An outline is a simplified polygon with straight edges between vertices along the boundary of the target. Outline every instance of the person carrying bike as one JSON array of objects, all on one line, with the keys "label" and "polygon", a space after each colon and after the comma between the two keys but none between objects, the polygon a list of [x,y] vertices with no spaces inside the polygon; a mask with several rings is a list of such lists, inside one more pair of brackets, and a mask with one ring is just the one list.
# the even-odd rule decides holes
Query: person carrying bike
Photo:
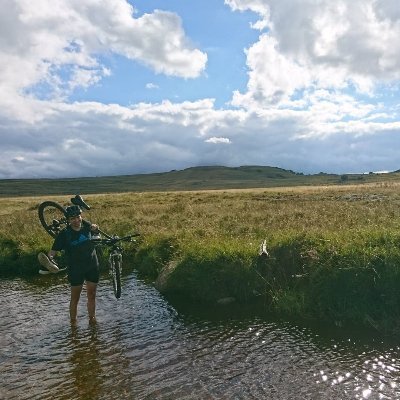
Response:
[{"label": "person carrying bike", "polygon": [[68,278],[71,288],[71,293],[69,310],[71,323],[75,325],[77,317],[77,309],[84,282],[86,282],[87,300],[87,307],[90,324],[95,322],[96,296],[96,291],[99,280],[99,263],[95,247],[90,240],[92,236],[98,229],[98,225],[94,224],[82,219],[81,208],[77,205],[73,205],[66,208],[65,213],[68,222],[68,226],[61,231],[56,237],[51,249],[48,253],[50,261],[59,251],[64,251],[68,267]]}]

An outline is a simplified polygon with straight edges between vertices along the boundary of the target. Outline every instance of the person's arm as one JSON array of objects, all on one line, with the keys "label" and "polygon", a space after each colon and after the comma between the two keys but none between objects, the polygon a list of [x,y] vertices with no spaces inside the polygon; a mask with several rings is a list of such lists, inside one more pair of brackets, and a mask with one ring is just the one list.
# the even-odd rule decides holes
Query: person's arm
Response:
[{"label": "person's arm", "polygon": [[65,230],[63,230],[57,235],[50,250],[49,250],[48,254],[47,254],[50,259],[53,259],[56,254],[64,249],[65,245],[64,243],[65,241]]},{"label": "person's arm", "polygon": [[89,228],[91,232],[96,232],[94,233],[98,232],[99,226],[96,224],[91,223],[90,221],[84,220],[83,221],[83,225],[87,228],[85,229]]},{"label": "person's arm", "polygon": [[85,220],[82,220],[83,224],[86,228],[87,230],[89,227],[90,232],[97,233],[99,229],[99,226],[97,224],[93,224],[89,221]]}]

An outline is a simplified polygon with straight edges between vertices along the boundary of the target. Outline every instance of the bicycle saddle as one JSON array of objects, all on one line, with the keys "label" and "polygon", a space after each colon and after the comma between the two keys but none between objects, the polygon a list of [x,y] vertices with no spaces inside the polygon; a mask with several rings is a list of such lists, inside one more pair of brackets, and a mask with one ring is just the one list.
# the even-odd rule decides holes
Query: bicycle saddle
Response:
[{"label": "bicycle saddle", "polygon": [[87,210],[90,210],[90,206],[87,204],[85,202],[81,196],[79,195],[74,196],[76,197],[71,198],[71,203]]}]

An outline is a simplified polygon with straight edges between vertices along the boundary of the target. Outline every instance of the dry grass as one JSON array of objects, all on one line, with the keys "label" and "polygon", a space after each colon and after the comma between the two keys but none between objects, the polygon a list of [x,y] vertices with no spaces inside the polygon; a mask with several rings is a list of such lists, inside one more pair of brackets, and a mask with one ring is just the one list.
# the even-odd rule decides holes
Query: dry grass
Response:
[{"label": "dry grass", "polygon": [[[400,229],[400,194],[398,190],[399,182],[395,183],[329,187],[296,187],[273,189],[216,190],[210,191],[108,194],[91,195],[84,198],[93,209],[84,213],[85,218],[98,222],[104,230],[121,234],[138,229],[144,237],[173,236],[181,242],[220,240],[235,240],[245,243],[256,242],[264,238],[273,241],[275,237],[305,233],[326,236],[334,236],[338,238],[358,235],[364,232],[385,232]],[[15,238],[23,242],[32,235],[48,243],[50,240],[40,226],[36,210],[39,203],[45,200],[57,201],[65,205],[69,200],[69,196],[52,196],[48,197],[5,198],[0,199],[0,214],[4,222],[0,227],[0,237]]]},{"label": "dry grass", "polygon": [[[299,187],[258,189],[98,194],[84,197],[92,209],[83,215],[107,232],[122,235],[135,231],[142,233],[142,239],[135,259],[140,269],[155,278],[166,265],[175,267],[168,271],[168,280],[162,285],[170,290],[179,291],[202,300],[214,300],[213,295],[246,299],[255,291],[265,290],[274,306],[279,310],[294,314],[311,315],[318,318],[373,324],[396,331],[400,310],[400,296],[397,291],[400,280],[400,201],[399,182],[341,186]],[[11,267],[27,273],[38,252],[49,247],[53,239],[41,228],[37,215],[37,207],[43,200],[52,200],[67,204],[71,196],[54,196],[50,197],[0,198],[0,213],[2,220],[0,227],[0,268],[9,271]],[[257,257],[259,246],[264,238],[273,257],[261,264]],[[265,283],[253,272],[257,269],[269,281]],[[290,277],[305,273],[306,279],[297,281]]]}]

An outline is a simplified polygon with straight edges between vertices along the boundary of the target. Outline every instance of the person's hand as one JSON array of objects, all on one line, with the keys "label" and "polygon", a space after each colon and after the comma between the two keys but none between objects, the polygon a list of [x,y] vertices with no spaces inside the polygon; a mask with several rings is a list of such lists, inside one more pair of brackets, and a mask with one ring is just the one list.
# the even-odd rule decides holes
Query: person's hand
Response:
[{"label": "person's hand", "polygon": [[98,226],[97,224],[91,224],[91,231],[94,232],[98,232],[99,227]]}]

